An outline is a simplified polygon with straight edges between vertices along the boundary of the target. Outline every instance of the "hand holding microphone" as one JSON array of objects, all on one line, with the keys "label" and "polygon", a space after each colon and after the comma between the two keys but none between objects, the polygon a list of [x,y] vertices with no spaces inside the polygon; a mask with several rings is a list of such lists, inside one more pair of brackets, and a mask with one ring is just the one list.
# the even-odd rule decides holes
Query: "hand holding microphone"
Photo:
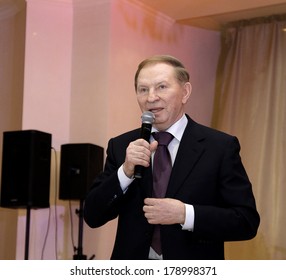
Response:
[{"label": "hand holding microphone", "polygon": [[[149,111],[145,111],[142,115],[141,120],[142,118],[141,134],[141,138],[142,138],[148,142],[150,142],[149,141],[151,134],[152,125],[155,119],[155,117],[153,113]],[[136,165],[138,166],[135,166],[134,177],[139,179],[142,178],[143,168],[144,167],[140,165]]]},{"label": "hand holding microphone", "polygon": [[150,163],[150,159],[152,151],[157,147],[156,142],[152,143],[150,147],[149,142],[150,136],[151,134],[152,124],[154,121],[154,114],[148,111],[143,113],[141,118],[142,120],[141,133],[140,138],[135,141],[131,142],[127,148],[125,161],[123,167],[123,169],[126,175],[131,178],[132,176],[136,178],[142,178],[144,167],[148,167]]}]

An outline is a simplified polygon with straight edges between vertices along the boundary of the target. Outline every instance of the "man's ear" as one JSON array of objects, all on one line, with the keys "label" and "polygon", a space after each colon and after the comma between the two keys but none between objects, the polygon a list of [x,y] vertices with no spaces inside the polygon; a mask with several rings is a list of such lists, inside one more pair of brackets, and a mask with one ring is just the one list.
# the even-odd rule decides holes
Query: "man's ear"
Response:
[{"label": "man's ear", "polygon": [[182,101],[183,104],[186,104],[188,100],[191,95],[192,91],[192,86],[190,82],[186,82],[183,87],[184,87],[184,93]]}]

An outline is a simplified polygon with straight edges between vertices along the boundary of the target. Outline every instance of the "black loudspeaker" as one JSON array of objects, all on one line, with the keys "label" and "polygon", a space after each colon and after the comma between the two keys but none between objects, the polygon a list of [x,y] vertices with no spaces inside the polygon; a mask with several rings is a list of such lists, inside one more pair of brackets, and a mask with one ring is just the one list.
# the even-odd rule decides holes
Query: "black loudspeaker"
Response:
[{"label": "black loudspeaker", "polygon": [[50,187],[51,141],[52,137],[51,134],[35,130],[24,130],[20,131],[9,131],[3,133],[2,173],[1,194],[1,206],[9,208],[48,208],[49,206]]},{"label": "black loudspeaker", "polygon": [[85,143],[78,143],[76,144],[62,144],[61,149],[60,182],[59,199],[66,200],[83,200],[85,197],[93,181],[98,174],[102,171],[103,167],[103,148],[93,144]]}]

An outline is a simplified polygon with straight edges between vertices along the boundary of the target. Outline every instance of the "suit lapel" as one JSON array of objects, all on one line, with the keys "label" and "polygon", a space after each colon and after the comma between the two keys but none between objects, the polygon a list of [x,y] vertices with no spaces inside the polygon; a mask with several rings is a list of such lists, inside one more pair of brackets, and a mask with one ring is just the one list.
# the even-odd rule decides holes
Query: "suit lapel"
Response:
[{"label": "suit lapel", "polygon": [[183,135],[176,157],[173,167],[172,173],[170,179],[166,195],[166,197],[173,197],[180,188],[185,180],[185,179],[190,173],[204,152],[205,148],[202,144],[204,137],[200,133],[197,124],[188,117],[188,124]]}]

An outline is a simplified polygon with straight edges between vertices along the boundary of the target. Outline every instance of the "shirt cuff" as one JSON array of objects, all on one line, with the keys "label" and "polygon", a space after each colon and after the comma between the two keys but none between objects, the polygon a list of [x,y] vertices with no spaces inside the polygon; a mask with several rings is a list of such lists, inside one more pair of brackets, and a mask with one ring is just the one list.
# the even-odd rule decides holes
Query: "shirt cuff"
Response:
[{"label": "shirt cuff", "polygon": [[185,204],[185,215],[186,215],[185,219],[185,223],[181,225],[183,230],[193,231],[194,229],[194,220],[195,216],[194,209],[193,205],[187,204]]},{"label": "shirt cuff", "polygon": [[121,188],[124,194],[127,190],[129,185],[133,182],[134,178],[130,178],[126,176],[123,170],[123,165],[121,165],[120,168],[119,168],[117,173]]}]

